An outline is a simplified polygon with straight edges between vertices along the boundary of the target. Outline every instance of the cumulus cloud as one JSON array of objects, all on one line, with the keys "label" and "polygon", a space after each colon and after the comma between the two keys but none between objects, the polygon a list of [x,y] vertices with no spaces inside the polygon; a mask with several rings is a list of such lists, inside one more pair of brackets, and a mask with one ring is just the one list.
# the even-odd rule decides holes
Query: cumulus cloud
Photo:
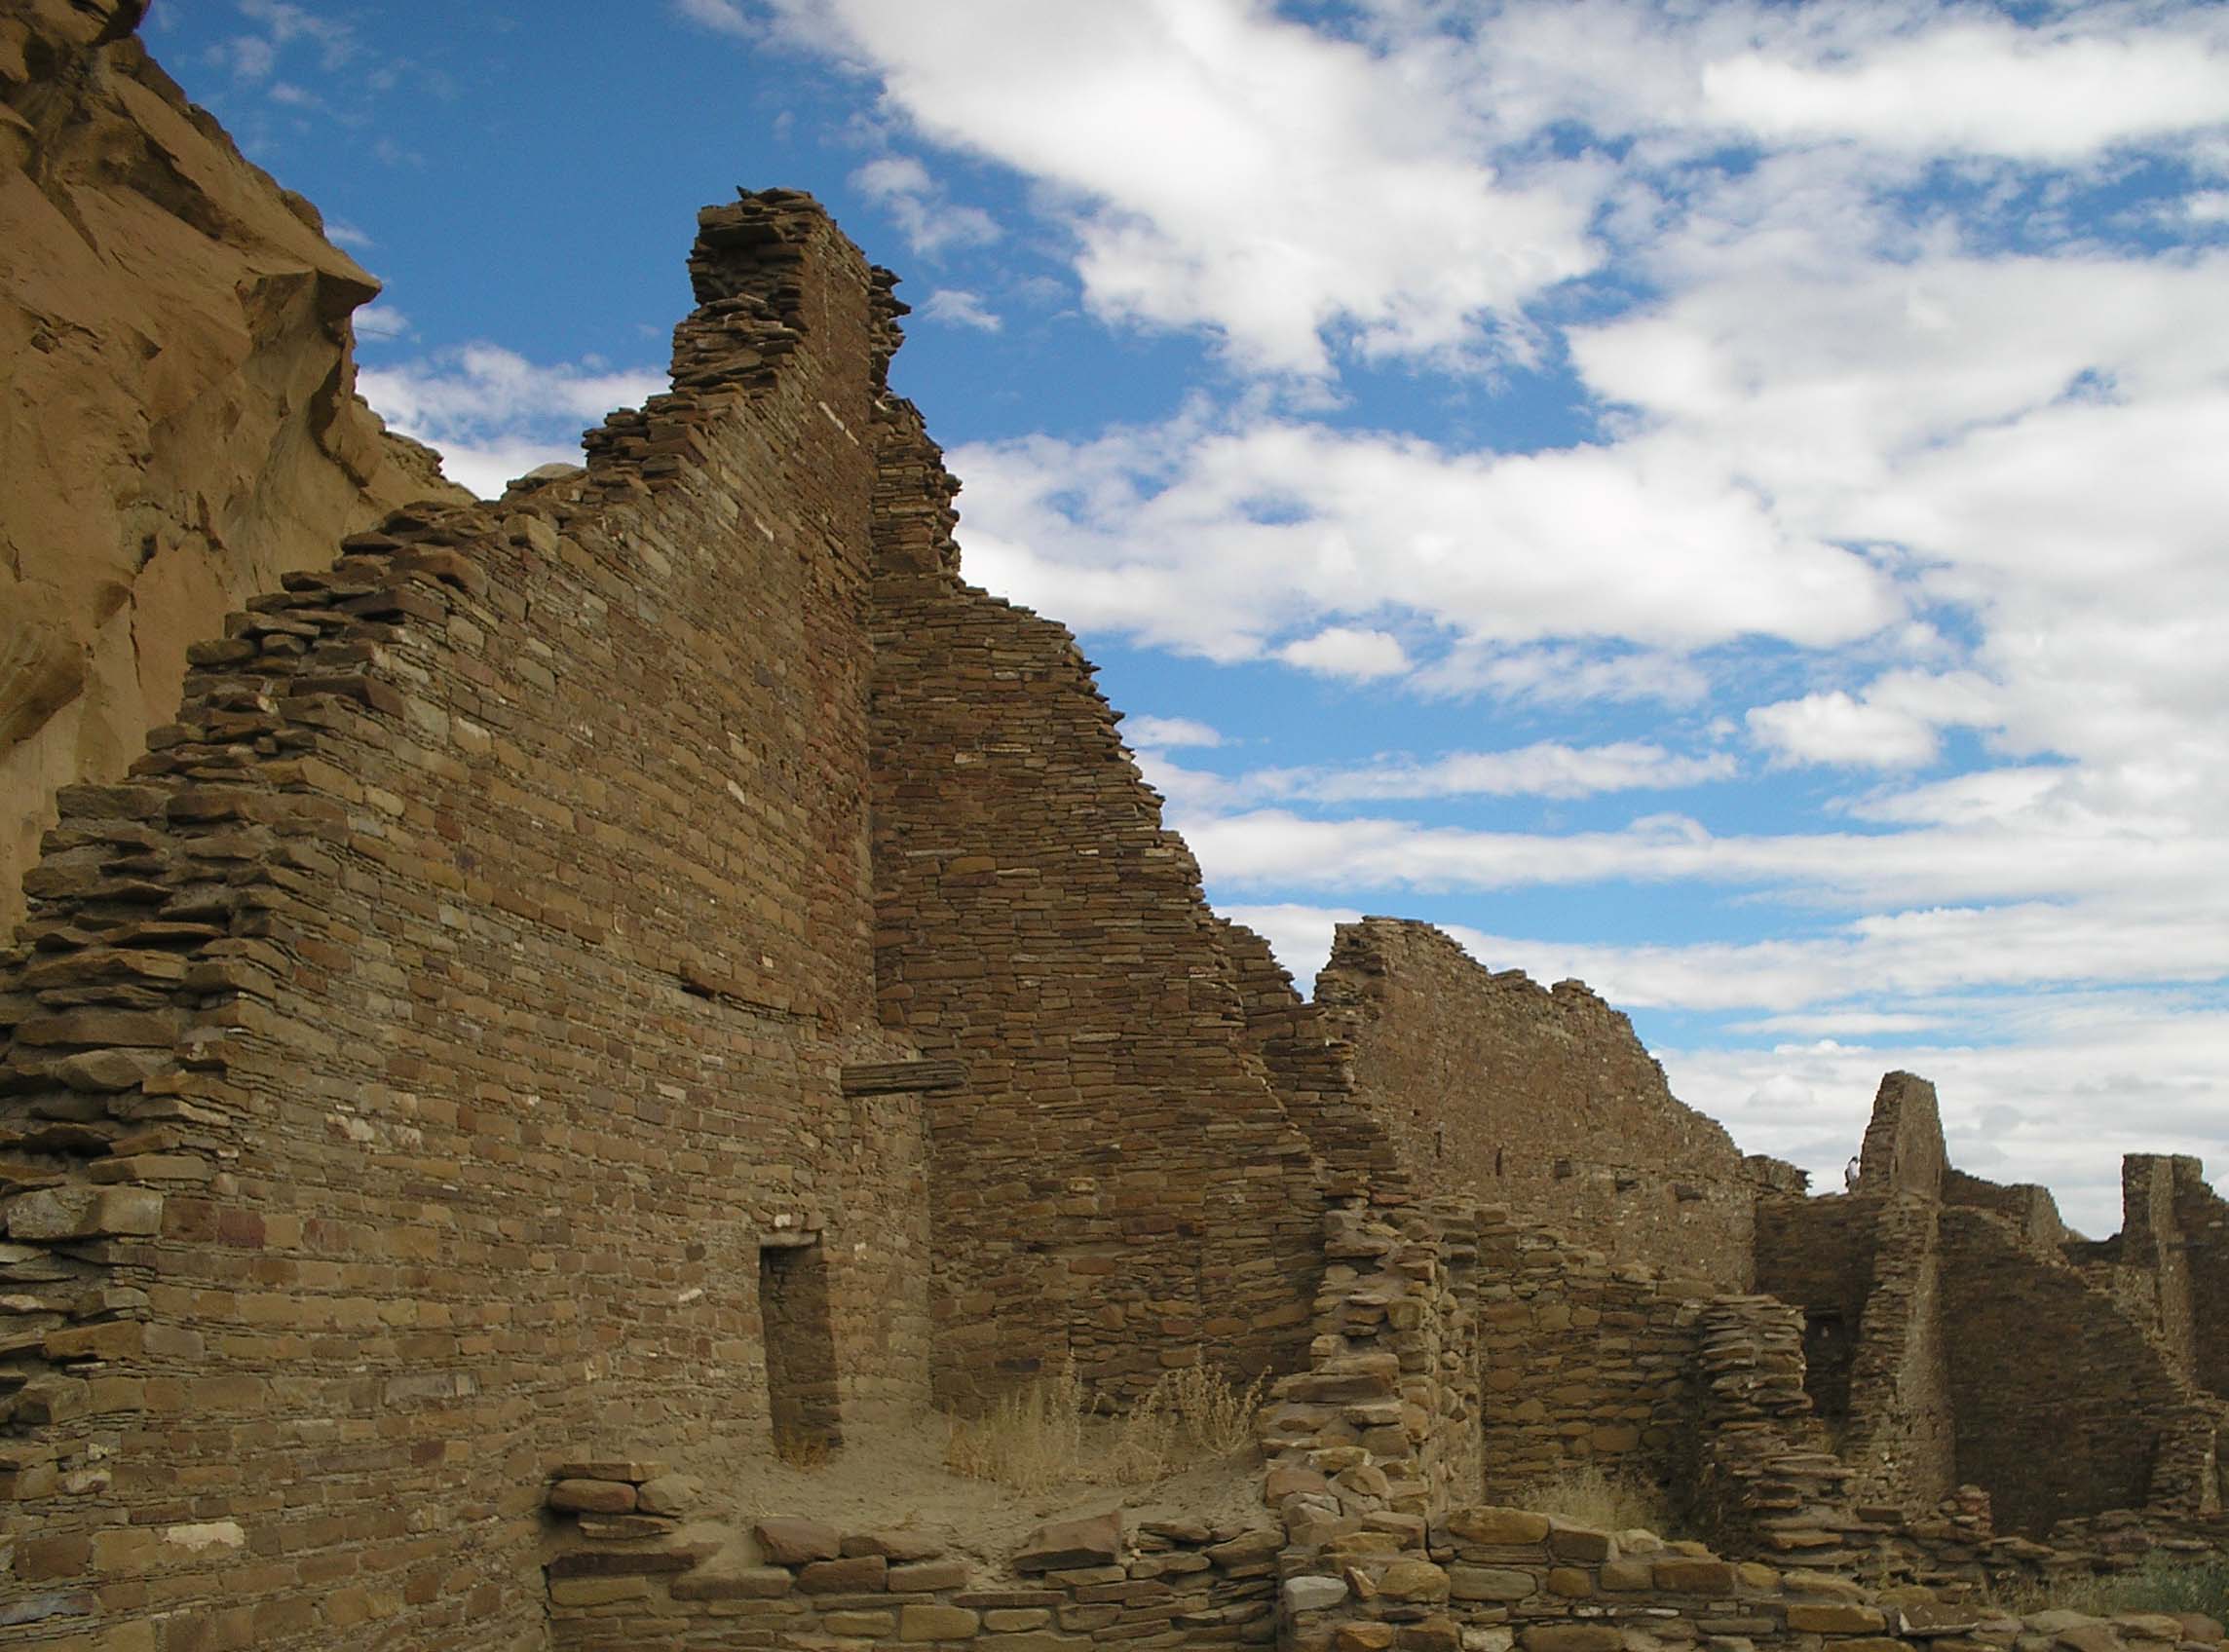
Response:
[{"label": "cumulus cloud", "polygon": [[918,159],[905,156],[885,156],[854,169],[850,181],[861,194],[891,215],[915,252],[930,256],[948,246],[981,245],[997,240],[1001,233],[997,222],[981,207],[954,204]]},{"label": "cumulus cloud", "polygon": [[988,308],[978,294],[964,289],[936,289],[922,307],[922,313],[928,318],[951,324],[987,332],[999,332],[1002,325],[1001,318]]},{"label": "cumulus cloud", "polygon": [[614,370],[597,363],[537,363],[500,346],[477,344],[389,366],[363,368],[359,375],[359,392],[393,427],[442,451],[446,474],[483,497],[497,497],[509,480],[545,463],[581,461],[580,430],[620,407],[636,405],[668,388],[666,374],[643,368]]},{"label": "cumulus cloud", "polygon": [[882,81],[887,103],[926,139],[1013,167],[1045,184],[1070,234],[1087,303],[1108,319],[1216,329],[1244,363],[1306,375],[1329,370],[1328,329],[1339,325],[1361,354],[1429,357],[1484,348],[1534,294],[1597,265],[1585,202],[1548,183],[1509,178],[1448,138],[1479,127],[1418,40],[1396,59],[1237,0],[1121,0],[1080,11],[1001,0],[928,9],[897,0],[841,0],[829,7],[783,1],[782,13],[829,18]]},{"label": "cumulus cloud", "polygon": [[2039,32],[2005,21],[1967,22],[1952,16],[1946,25],[1881,43],[1853,61],[1826,63],[1753,52],[1708,63],[1701,74],[1704,107],[1711,116],[1768,139],[1843,138],[1882,148],[1928,153],[1966,151],[2052,161],[2070,161],[2115,145],[2229,121],[2229,53],[2193,38],[2193,31],[2139,27],[2125,34]]},{"label": "cumulus cloud", "polygon": [[1128,743],[1137,748],[1172,749],[1180,747],[1210,748],[1224,744],[1222,734],[1211,726],[1194,719],[1133,715],[1123,719],[1122,732]]}]

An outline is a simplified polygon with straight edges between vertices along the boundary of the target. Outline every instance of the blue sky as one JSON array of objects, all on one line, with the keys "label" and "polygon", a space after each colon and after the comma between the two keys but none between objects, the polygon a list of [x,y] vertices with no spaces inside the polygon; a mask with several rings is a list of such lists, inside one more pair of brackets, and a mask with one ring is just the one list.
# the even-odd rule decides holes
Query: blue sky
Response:
[{"label": "blue sky", "polygon": [[158,0],[145,34],[158,58],[388,286],[358,321],[365,394],[476,489],[575,450],[580,428],[660,387],[695,208],[742,185],[813,191],[916,306],[895,376],[949,449],[969,578],[1074,625],[1221,909],[1264,930],[1305,986],[1340,918],[1385,912],[1439,921],[1491,965],[1584,979],[1631,1014],[1682,1098],[1832,1183],[1886,1069],[1936,1079],[1956,1161],[1995,1180],[2043,1180],[2088,1232],[2113,1229],[2123,1150],[2189,1151],[2229,1162],[2229,7],[2154,4],[1901,4],[1148,0],[684,0],[633,6]]}]

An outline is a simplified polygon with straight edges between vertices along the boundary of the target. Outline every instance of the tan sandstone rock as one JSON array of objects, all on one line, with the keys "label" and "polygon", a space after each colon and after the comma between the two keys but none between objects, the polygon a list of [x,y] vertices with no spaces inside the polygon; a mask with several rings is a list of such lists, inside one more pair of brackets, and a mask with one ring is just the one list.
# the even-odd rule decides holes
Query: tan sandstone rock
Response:
[{"label": "tan sandstone rock", "polygon": [[115,779],[175,708],[189,644],[219,634],[223,615],[292,570],[329,563],[338,539],[415,498],[467,498],[439,475],[431,452],[390,434],[355,393],[350,314],[377,293],[377,283],[323,237],[316,210],[246,160],[208,115],[192,105],[132,36],[142,0],[30,0],[0,15],[0,935],[23,911],[20,886],[63,783]]}]

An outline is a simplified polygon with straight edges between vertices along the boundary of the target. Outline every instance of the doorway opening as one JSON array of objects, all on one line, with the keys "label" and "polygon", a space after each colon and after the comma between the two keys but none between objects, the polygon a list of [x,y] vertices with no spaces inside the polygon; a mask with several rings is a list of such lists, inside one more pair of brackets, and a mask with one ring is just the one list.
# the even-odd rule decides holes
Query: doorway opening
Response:
[{"label": "doorway opening", "polygon": [[765,1236],[759,1246],[759,1288],[774,1449],[786,1461],[808,1465],[824,1460],[842,1445],[835,1349],[830,1319],[825,1254],[815,1234]]}]

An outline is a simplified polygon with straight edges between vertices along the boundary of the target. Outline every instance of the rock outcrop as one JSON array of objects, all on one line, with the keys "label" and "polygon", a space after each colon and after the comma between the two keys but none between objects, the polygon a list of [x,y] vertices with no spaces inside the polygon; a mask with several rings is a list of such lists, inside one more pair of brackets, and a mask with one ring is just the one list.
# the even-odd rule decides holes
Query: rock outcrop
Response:
[{"label": "rock outcrop", "polygon": [[0,932],[21,915],[20,883],[64,783],[116,778],[175,708],[189,643],[219,631],[224,614],[289,572],[329,562],[334,540],[422,497],[463,500],[429,451],[391,434],[355,393],[350,314],[377,293],[377,282],[324,238],[317,210],[246,160],[210,116],[191,104],[134,38],[139,0],[28,0],[0,15]]}]

